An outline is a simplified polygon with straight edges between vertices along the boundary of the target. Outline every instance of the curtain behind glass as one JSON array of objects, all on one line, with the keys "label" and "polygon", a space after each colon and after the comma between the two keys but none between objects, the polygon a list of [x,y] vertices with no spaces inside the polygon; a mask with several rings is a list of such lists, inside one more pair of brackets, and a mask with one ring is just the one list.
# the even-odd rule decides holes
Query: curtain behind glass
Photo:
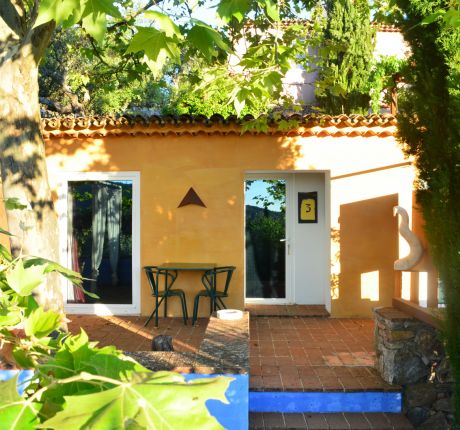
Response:
[{"label": "curtain behind glass", "polygon": [[118,275],[117,273],[119,257],[120,237],[122,205],[122,187],[111,187],[107,189],[108,199],[107,206],[108,204],[107,219],[108,245],[110,263],[112,272],[112,285],[114,286],[118,285]]},{"label": "curtain behind glass", "polygon": [[102,260],[104,244],[105,231],[107,211],[107,187],[102,184],[95,183],[93,186],[93,197],[92,226],[92,242],[91,265],[92,273],[91,292],[95,292],[97,287],[97,279],[99,275],[99,268]]}]

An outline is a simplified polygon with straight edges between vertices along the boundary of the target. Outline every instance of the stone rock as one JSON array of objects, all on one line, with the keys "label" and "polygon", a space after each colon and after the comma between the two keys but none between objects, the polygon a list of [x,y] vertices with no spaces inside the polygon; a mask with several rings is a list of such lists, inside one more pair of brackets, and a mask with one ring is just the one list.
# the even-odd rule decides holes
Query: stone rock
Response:
[{"label": "stone rock", "polygon": [[433,408],[438,411],[449,412],[453,411],[452,410],[452,406],[451,402],[449,398],[442,398],[440,399],[439,399],[434,403]]},{"label": "stone rock", "polygon": [[401,349],[396,351],[392,365],[393,381],[390,383],[401,385],[414,384],[425,378],[428,373],[428,369],[417,355],[410,351],[405,349]]},{"label": "stone rock", "polygon": [[434,330],[424,329],[420,329],[417,333],[415,340],[416,347],[418,352],[422,355],[426,356],[432,360],[438,358],[442,347]]},{"label": "stone rock", "polygon": [[172,336],[168,335],[159,335],[152,339],[152,351],[174,351],[173,345]]},{"label": "stone rock", "polygon": [[428,409],[420,407],[414,407],[416,408],[412,408],[407,411],[406,415],[410,422],[415,426],[417,426],[421,424],[425,421],[427,420],[430,415],[430,411]]},{"label": "stone rock", "polygon": [[400,342],[406,340],[411,339],[415,337],[415,333],[413,331],[407,330],[394,330],[390,331],[386,331],[385,334],[384,333],[387,342]]},{"label": "stone rock", "polygon": [[434,384],[427,383],[429,384],[420,384],[412,385],[407,387],[405,393],[405,398],[406,404],[409,409],[411,408],[423,406],[429,406],[433,404],[437,399],[437,393]]},{"label": "stone rock", "polygon": [[437,367],[436,370],[436,377],[439,382],[444,383],[448,383],[453,382],[453,377],[450,366],[446,358],[444,358]]},{"label": "stone rock", "polygon": [[420,430],[447,430],[449,427],[446,419],[443,413],[439,412],[434,415],[433,415],[424,422],[416,429]]}]

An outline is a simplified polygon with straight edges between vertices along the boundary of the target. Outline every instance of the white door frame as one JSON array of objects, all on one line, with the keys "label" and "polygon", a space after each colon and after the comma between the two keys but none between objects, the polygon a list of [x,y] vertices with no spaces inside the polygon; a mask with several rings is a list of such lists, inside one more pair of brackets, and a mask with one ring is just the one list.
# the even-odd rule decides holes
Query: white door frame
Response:
[{"label": "white door frame", "polygon": [[62,281],[62,291],[64,299],[64,308],[67,313],[72,314],[120,315],[140,315],[140,172],[127,171],[125,172],[62,172],[58,174],[58,200],[56,206],[59,222],[59,233],[60,261],[63,266],[71,268],[71,256],[68,247],[68,210],[67,206],[68,184],[69,181],[96,181],[127,180],[132,181],[132,294],[132,304],[103,304],[99,303],[89,304],[84,303],[80,304],[75,303],[67,304],[67,294],[69,286],[69,282],[65,280]]},{"label": "white door frame", "polygon": [[[286,236],[287,240],[285,250],[286,255],[285,272],[286,279],[285,280],[285,288],[286,298],[246,298],[246,246],[244,246],[244,260],[245,264],[244,285],[244,296],[245,303],[260,304],[288,304],[293,303],[294,297],[294,289],[292,284],[293,264],[292,253],[290,253],[292,233],[292,224],[291,207],[293,189],[292,184],[292,175],[287,172],[277,172],[272,171],[268,172],[249,172],[245,174],[245,180],[281,179],[286,181],[286,213],[285,217],[286,225]],[[246,227],[246,211],[244,211],[244,230]],[[246,243],[246,238],[244,242]]]},{"label": "white door frame", "polygon": [[[291,255],[286,255],[286,299],[246,299],[246,277],[244,274],[244,296],[245,303],[264,304],[290,304],[295,303],[295,287],[294,283],[295,265],[293,254],[295,251],[295,239],[293,236],[293,223],[296,222],[297,206],[297,201],[295,194],[295,179],[297,174],[324,174],[325,187],[324,191],[326,234],[330,233],[331,219],[331,194],[330,171],[326,170],[264,170],[258,171],[252,170],[245,173],[245,181],[248,179],[272,179],[276,178],[287,179],[287,184],[286,195],[287,201],[286,214],[287,218],[286,223],[286,235],[291,238],[290,244],[292,248]],[[323,291],[324,303],[317,304],[324,304],[329,313],[331,310],[331,300],[330,283],[328,282],[323,285]],[[326,245],[323,250],[326,254],[324,271],[330,274],[331,256],[330,237],[325,241]],[[244,245],[244,261],[246,265],[246,251]],[[244,227],[246,223],[245,214],[244,215]]]}]

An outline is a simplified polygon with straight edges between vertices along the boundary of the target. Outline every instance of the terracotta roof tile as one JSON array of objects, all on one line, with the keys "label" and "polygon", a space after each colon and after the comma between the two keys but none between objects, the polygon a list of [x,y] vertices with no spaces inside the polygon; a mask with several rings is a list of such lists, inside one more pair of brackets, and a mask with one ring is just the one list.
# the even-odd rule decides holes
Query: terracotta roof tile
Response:
[{"label": "terracotta roof tile", "polygon": [[[375,28],[378,32],[400,32],[401,30],[395,25],[376,22],[371,22],[371,26]],[[311,21],[307,19],[287,19],[282,21],[281,25],[283,26],[296,25],[302,25],[302,24],[306,25],[310,25]]]},{"label": "terracotta roof tile", "polygon": [[177,116],[123,116],[119,117],[103,116],[81,117],[63,117],[42,119],[42,133],[45,139],[56,138],[73,138],[129,135],[133,136],[144,135],[178,135],[217,134],[221,135],[236,134],[260,134],[298,136],[350,136],[377,136],[381,137],[392,136],[396,135],[396,120],[394,116],[386,114],[382,115],[341,115],[337,116],[310,114],[306,115],[294,114],[283,118],[297,121],[297,125],[287,130],[281,130],[274,121],[270,120],[267,132],[260,132],[252,130],[242,130],[244,122],[253,120],[253,116],[247,116],[241,119],[234,116],[226,118],[219,115],[214,115],[210,117],[185,115]]}]

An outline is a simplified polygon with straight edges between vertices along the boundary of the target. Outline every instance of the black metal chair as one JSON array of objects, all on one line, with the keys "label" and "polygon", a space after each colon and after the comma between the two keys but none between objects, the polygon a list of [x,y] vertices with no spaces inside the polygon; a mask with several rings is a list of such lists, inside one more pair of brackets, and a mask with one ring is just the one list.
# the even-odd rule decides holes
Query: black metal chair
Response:
[{"label": "black metal chair", "polygon": [[[184,324],[187,324],[188,315],[184,290],[178,289],[172,289],[171,287],[174,283],[177,277],[177,271],[162,269],[157,266],[145,266],[144,268],[151,290],[152,297],[155,297],[155,305],[154,309],[144,325],[146,327],[155,314],[155,326],[158,326],[158,311],[161,304],[164,300],[164,316],[167,317],[167,301],[168,297],[176,296],[180,297],[182,308]],[[163,283],[163,290],[160,290],[161,282]]]},{"label": "black metal chair", "polygon": [[[236,266],[226,266],[224,267],[218,267],[205,272],[202,277],[202,282],[205,288],[206,289],[200,291],[195,297],[194,302],[193,316],[192,325],[196,322],[197,318],[200,297],[210,297],[210,313],[214,312],[217,308],[221,309],[222,308],[227,309],[222,299],[228,297],[228,291],[230,283],[235,267]],[[224,286],[221,290],[217,288],[222,285]]]}]

